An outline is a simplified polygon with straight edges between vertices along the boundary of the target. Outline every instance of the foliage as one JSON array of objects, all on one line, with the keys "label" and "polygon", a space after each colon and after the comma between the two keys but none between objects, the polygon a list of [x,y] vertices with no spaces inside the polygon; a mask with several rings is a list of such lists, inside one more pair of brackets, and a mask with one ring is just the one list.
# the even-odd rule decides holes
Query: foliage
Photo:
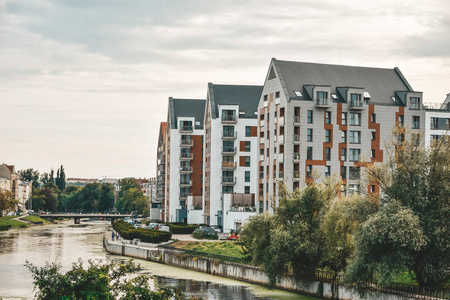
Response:
[{"label": "foliage", "polygon": [[59,188],[52,182],[48,182],[40,189],[33,189],[33,193],[32,204],[33,210],[37,211],[41,210],[45,210],[54,212],[57,211],[58,205],[58,200],[60,192]]},{"label": "foliage", "polygon": [[191,234],[193,233],[195,229],[199,227],[198,225],[190,224],[181,224],[167,223],[167,225],[171,227],[172,234]]},{"label": "foliage", "polygon": [[181,247],[183,249],[192,250],[209,253],[240,258],[244,258],[240,250],[241,246],[236,243],[227,241],[225,242],[201,242],[197,241],[195,242],[190,242],[186,244]]},{"label": "foliage", "polygon": [[26,224],[22,222],[15,220],[19,216],[6,216],[4,217],[0,217],[0,227],[8,228],[11,227],[22,227],[24,224],[26,227]]},{"label": "foliage", "polygon": [[0,217],[2,217],[4,211],[7,211],[14,208],[18,201],[14,199],[14,197],[11,191],[0,189]]},{"label": "foliage", "polygon": [[36,291],[36,299],[128,299],[140,299],[144,300],[151,299],[186,299],[184,295],[181,291],[180,287],[162,287],[157,291],[152,291],[148,276],[141,275],[131,276],[141,268],[131,261],[124,265],[114,264],[104,264],[90,260],[89,259],[87,268],[84,268],[83,263],[80,259],[77,263],[73,263],[72,269],[65,274],[60,274],[61,266],[55,263],[47,264],[43,267],[37,267],[27,261],[25,266],[32,272]]},{"label": "foliage", "polygon": [[59,169],[57,171],[57,176],[55,180],[55,183],[62,192],[65,190],[66,182],[66,178],[64,170],[64,167],[61,165]]},{"label": "foliage", "polygon": [[148,215],[149,205],[150,205],[148,197],[145,197],[140,189],[140,187],[136,180],[132,178],[128,178],[120,180],[120,189],[116,206],[117,210],[121,212],[135,212],[140,214],[145,213]]},{"label": "foliage", "polygon": [[143,242],[153,243],[168,242],[171,238],[171,233],[157,230],[149,229],[136,229],[127,222],[119,221],[113,225],[114,230],[116,230],[124,239],[131,240],[138,238]]},{"label": "foliage", "polygon": [[218,238],[218,234],[212,228],[204,227],[201,227],[197,228],[193,231],[192,236],[193,237],[197,239],[208,239],[217,240]]},{"label": "foliage", "polygon": [[[378,213],[358,236],[358,251],[350,267],[349,280],[360,281],[359,272],[365,265],[369,270],[368,275],[372,276],[381,283],[388,284],[396,273],[412,269],[420,285],[427,286],[443,286],[450,275],[447,271],[450,267],[450,183],[450,136],[444,136],[439,140],[434,142],[430,149],[425,149],[417,136],[412,136],[410,140],[403,142],[393,138],[390,153],[390,159],[385,163],[372,166],[368,170],[371,179],[380,185],[385,194],[381,204],[387,207]],[[409,228],[403,228],[403,224],[391,223],[398,220],[393,220],[387,224],[393,228],[397,227],[409,235],[409,243],[394,235],[389,235],[384,231],[366,232],[371,228],[376,229],[389,214],[396,217],[403,217]],[[369,255],[378,249],[383,249],[384,254],[374,259]],[[363,242],[363,237],[370,238],[367,242]],[[388,246],[394,247],[397,251],[392,251]],[[381,279],[380,273],[386,278]]]},{"label": "foliage", "polygon": [[27,216],[20,219],[24,220],[34,223],[42,222],[43,223],[50,223],[50,222],[37,216],[33,215],[28,215],[30,216]]},{"label": "foliage", "polygon": [[120,182],[119,186],[120,186],[119,194],[119,198],[121,198],[128,189],[134,188],[139,190],[140,188],[139,184],[135,179],[131,178],[124,178],[126,179],[121,179]]},{"label": "foliage", "polygon": [[114,200],[114,189],[111,184],[89,183],[83,187],[69,186],[66,189],[65,194],[62,195],[63,200],[66,204],[66,209],[70,211],[99,212],[98,211],[104,212],[108,212],[113,208]]},{"label": "foliage", "polygon": [[106,212],[111,210],[114,206],[114,200],[115,202],[114,193],[114,186],[109,183],[105,183],[107,184],[102,184],[100,190],[100,197],[98,206],[98,210],[102,212]]},{"label": "foliage", "polygon": [[29,182],[32,182],[32,187],[35,188],[39,188],[40,185],[39,180],[39,172],[36,170],[32,170],[34,169],[30,168],[26,170],[22,170],[18,171],[19,177],[20,175],[21,180]]}]

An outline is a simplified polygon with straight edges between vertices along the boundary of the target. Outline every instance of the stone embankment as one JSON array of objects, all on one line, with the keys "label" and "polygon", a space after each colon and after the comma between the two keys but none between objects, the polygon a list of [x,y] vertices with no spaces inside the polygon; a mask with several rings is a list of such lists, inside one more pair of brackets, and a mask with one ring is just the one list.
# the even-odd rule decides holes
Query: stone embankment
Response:
[{"label": "stone embankment", "polygon": [[[113,254],[126,256],[160,263],[205,273],[260,285],[267,286],[269,281],[262,268],[249,265],[218,260],[206,257],[187,254],[180,250],[160,247],[156,244],[143,243],[136,241],[130,241],[119,239],[119,241],[111,241],[109,235],[105,235],[103,241],[106,251]],[[340,299],[344,300],[357,299],[362,299],[351,289],[344,286],[328,282],[316,281],[305,281],[299,284],[290,276],[284,276],[276,288],[327,299]],[[368,299],[392,300],[413,299],[410,297],[405,297],[383,293],[376,293],[368,295]]]}]

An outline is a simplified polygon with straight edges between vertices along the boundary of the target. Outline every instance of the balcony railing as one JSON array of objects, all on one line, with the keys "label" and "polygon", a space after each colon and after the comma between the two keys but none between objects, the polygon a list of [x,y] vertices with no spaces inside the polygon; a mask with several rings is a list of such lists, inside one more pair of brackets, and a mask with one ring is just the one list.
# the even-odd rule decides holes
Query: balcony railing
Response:
[{"label": "balcony railing", "polygon": [[300,179],[300,172],[298,171],[293,171],[293,179],[296,180]]},{"label": "balcony railing", "polygon": [[193,169],[191,166],[181,166],[180,169],[180,173],[192,173]]},{"label": "balcony railing", "polygon": [[294,143],[299,143],[300,141],[300,135],[298,134],[294,134],[293,137]]},{"label": "balcony railing", "polygon": [[252,206],[230,206],[228,210],[228,212],[256,212],[256,207]]},{"label": "balcony railing", "polygon": [[222,123],[236,123],[237,121],[237,119],[235,115],[222,115]]},{"label": "balcony railing", "polygon": [[222,138],[225,139],[236,139],[237,136],[237,132],[233,131],[226,131],[222,132]]},{"label": "balcony railing", "polygon": [[191,153],[180,153],[180,159],[183,160],[192,160],[193,158],[193,154]]},{"label": "balcony railing", "polygon": [[222,150],[222,154],[236,154],[237,149],[236,147],[232,148],[234,147],[223,147]]},{"label": "balcony railing", "polygon": [[332,103],[330,99],[317,99],[316,102],[316,107],[321,107],[325,108],[333,106],[332,105]]},{"label": "balcony railing", "polygon": [[280,125],[284,125],[285,119],[285,118],[283,115],[282,117],[278,117],[278,124]]},{"label": "balcony railing", "polygon": [[222,162],[222,169],[236,169],[237,165],[237,163],[235,162]]},{"label": "balcony railing", "polygon": [[189,210],[201,210],[204,208],[200,205],[196,205],[196,206],[191,205],[190,207],[189,205]]},{"label": "balcony railing", "polygon": [[284,171],[279,171],[278,178],[284,178]]},{"label": "balcony railing", "polygon": [[187,139],[181,139],[180,142],[180,146],[185,147],[192,147],[193,145],[193,140]]},{"label": "balcony railing", "polygon": [[181,132],[193,132],[193,126],[185,125],[180,125],[179,130]]},{"label": "balcony railing", "polygon": [[350,101],[350,108],[353,109],[365,109],[366,105],[367,105],[365,101],[361,100],[359,101]]},{"label": "balcony railing", "polygon": [[300,124],[300,116],[294,116],[294,124]]},{"label": "balcony railing", "polygon": [[230,176],[225,176],[227,177],[222,177],[222,180],[221,181],[223,185],[234,185],[236,182],[236,177]]},{"label": "balcony railing", "polygon": [[293,160],[300,160],[300,153],[293,153]]},{"label": "balcony railing", "polygon": [[193,185],[193,181],[191,180],[180,180],[180,186],[191,186]]}]

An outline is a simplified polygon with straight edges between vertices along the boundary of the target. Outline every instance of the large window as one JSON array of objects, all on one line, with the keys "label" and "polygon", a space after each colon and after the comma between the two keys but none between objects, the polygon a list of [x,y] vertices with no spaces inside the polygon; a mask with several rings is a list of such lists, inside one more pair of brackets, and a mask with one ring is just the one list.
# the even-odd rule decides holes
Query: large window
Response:
[{"label": "large window", "polygon": [[312,160],[313,158],[313,147],[307,147],[307,160]]},{"label": "large window", "polygon": [[325,142],[329,143],[331,140],[331,130],[327,129],[325,131]]},{"label": "large window", "polygon": [[223,126],[223,137],[235,137],[234,126]]},{"label": "large window", "polygon": [[245,152],[250,152],[251,150],[251,142],[249,141],[245,141]]},{"label": "large window", "polygon": [[359,131],[349,131],[349,143],[352,144],[360,144],[361,142],[361,132]]},{"label": "large window", "polygon": [[360,126],[361,124],[361,114],[359,113],[350,113],[350,125]]},{"label": "large window", "polygon": [[236,119],[236,111],[234,110],[222,110],[222,121],[235,121]]},{"label": "large window", "polygon": [[343,130],[342,132],[341,130],[341,143],[347,143],[347,131]]},{"label": "large window", "polygon": [[308,128],[307,131],[307,142],[312,142],[313,140],[313,130],[312,128]]},{"label": "large window", "polygon": [[353,161],[359,161],[360,159],[361,150],[359,149],[349,149],[349,161],[355,162]]},{"label": "large window", "polygon": [[362,106],[361,98],[361,94],[351,94],[351,107],[358,107]]},{"label": "large window", "polygon": [[245,182],[250,182],[250,171],[245,171]]},{"label": "large window", "polygon": [[347,114],[348,113],[344,112],[343,111],[341,121],[341,125],[347,125]]},{"label": "large window", "polygon": [[327,161],[331,160],[331,148],[327,147],[325,149],[325,160]]},{"label": "large window", "polygon": [[404,127],[404,115],[399,115],[398,118],[398,127]]},{"label": "large window", "polygon": [[347,171],[347,167],[345,166],[341,166],[341,177],[342,179],[346,179],[347,177],[347,173],[346,175]]},{"label": "large window", "polygon": [[247,167],[250,167],[250,156],[245,156],[245,165],[243,166]]},{"label": "large window", "polygon": [[420,129],[420,117],[418,116],[413,116],[412,119],[412,128],[415,129]]},{"label": "large window", "polygon": [[352,180],[358,180],[360,177],[360,167],[356,167],[350,166],[349,169],[349,179]]},{"label": "large window", "polygon": [[312,124],[313,122],[313,112],[312,110],[308,110],[307,113],[307,122],[308,124]]},{"label": "large window", "polygon": [[411,110],[412,109],[419,110],[420,106],[420,98],[418,97],[410,97]]},{"label": "large window", "polygon": [[347,159],[347,149],[345,148],[341,148],[341,161],[346,161]]},{"label": "large window", "polygon": [[232,141],[224,140],[223,143],[223,152],[235,152],[234,143],[234,141]]},{"label": "large window", "polygon": [[251,135],[251,126],[246,126],[245,129],[245,135],[246,137],[250,137]]},{"label": "large window", "polygon": [[325,123],[327,124],[331,124],[332,120],[331,119],[331,111],[326,111],[325,116]]}]

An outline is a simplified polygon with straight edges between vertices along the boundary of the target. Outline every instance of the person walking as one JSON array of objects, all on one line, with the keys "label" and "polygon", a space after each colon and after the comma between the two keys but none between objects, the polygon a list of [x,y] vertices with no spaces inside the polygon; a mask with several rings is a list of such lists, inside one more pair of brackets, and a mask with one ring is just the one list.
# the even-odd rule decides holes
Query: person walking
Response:
[{"label": "person walking", "polygon": [[119,238],[119,234],[120,233],[116,232],[116,239],[118,242]]},{"label": "person walking", "polygon": [[114,241],[115,233],[113,229],[112,234],[112,241]]}]

